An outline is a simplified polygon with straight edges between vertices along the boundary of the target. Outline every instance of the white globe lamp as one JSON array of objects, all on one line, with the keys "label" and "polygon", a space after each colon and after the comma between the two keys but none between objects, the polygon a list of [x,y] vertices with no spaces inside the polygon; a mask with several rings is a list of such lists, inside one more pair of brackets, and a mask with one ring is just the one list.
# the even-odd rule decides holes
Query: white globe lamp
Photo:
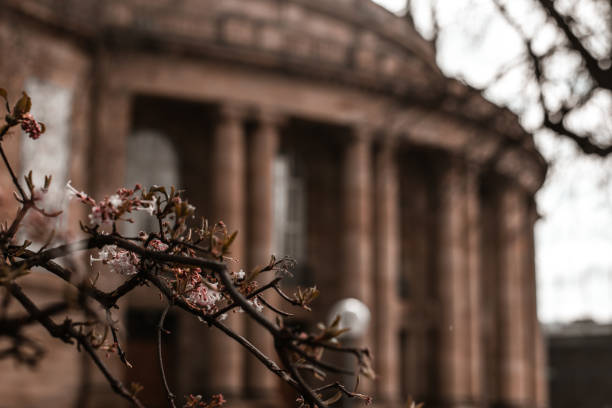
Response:
[{"label": "white globe lamp", "polygon": [[339,328],[349,328],[349,330],[345,333],[344,333],[339,337],[351,340],[355,340],[360,338],[367,332],[371,318],[371,313],[368,307],[361,301],[355,298],[346,298],[335,303],[331,308],[328,317],[329,323],[333,322],[336,317],[340,316]]}]

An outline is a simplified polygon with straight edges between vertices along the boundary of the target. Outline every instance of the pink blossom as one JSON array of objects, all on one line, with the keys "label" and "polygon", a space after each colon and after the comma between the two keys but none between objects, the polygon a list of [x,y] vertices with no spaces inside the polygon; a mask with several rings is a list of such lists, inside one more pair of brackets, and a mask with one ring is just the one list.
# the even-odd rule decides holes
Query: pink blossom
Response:
[{"label": "pink blossom", "polygon": [[188,283],[186,292],[187,294],[187,300],[191,303],[199,307],[201,307],[207,310],[212,310],[215,306],[217,302],[221,299],[220,293],[212,289],[207,287],[203,284],[199,284],[199,285],[195,287]]},{"label": "pink blossom", "polygon": [[94,200],[85,193],[77,190],[71,185],[69,180],[66,187],[70,196],[78,198],[82,202],[91,206],[91,212],[89,215],[89,220],[92,225],[98,225],[109,224],[121,219],[124,214],[134,211],[143,211],[147,212],[152,216],[157,208],[157,197],[150,200],[144,200],[134,197],[135,192],[141,189],[140,185],[136,185],[134,190],[123,188],[118,189],[116,193],[98,202]]},{"label": "pink blossom", "polygon": [[169,247],[169,246],[158,239],[154,239],[149,242],[149,245],[153,250],[158,251],[166,251]]},{"label": "pink blossom", "polygon": [[85,192],[76,190],[71,184],[71,180],[69,180],[66,185],[66,190],[67,188],[68,192],[69,199],[73,198],[77,198],[78,199],[82,202],[86,204],[93,205],[95,205],[95,200],[88,196]]},{"label": "pink blossom", "polygon": [[218,283],[205,283],[199,273],[193,273],[189,279],[189,283],[187,283],[185,293],[187,302],[209,311],[213,310],[215,307],[217,302],[221,300],[222,297],[217,288]]},{"label": "pink blossom", "polygon": [[140,260],[138,256],[133,253],[121,248],[118,248],[114,245],[107,245],[100,250],[97,259],[90,255],[90,265],[94,262],[101,262],[106,265],[109,265],[113,271],[125,276],[135,275],[138,271],[137,266]]},{"label": "pink blossom", "polygon": [[24,113],[21,118],[21,126],[23,130],[27,133],[29,137],[35,140],[39,138],[44,131],[43,125],[37,122],[30,113]]}]

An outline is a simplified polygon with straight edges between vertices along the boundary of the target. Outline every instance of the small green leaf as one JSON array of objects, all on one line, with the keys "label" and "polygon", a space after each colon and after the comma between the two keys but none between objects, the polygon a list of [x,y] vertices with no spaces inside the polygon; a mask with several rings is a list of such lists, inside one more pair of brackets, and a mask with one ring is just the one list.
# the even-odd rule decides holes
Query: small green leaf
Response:
[{"label": "small green leaf", "polygon": [[13,109],[13,113],[17,118],[30,111],[31,107],[31,100],[29,96],[24,92],[23,91],[22,97],[18,100]]},{"label": "small green leaf", "polygon": [[238,232],[236,229],[225,242],[223,246],[223,252],[226,252],[234,241],[238,233]]},{"label": "small green leaf", "polygon": [[28,174],[29,175],[24,176],[24,178],[28,187],[29,191],[33,194],[35,188],[32,179],[32,171],[30,170]]},{"label": "small green leaf", "polygon": [[52,175],[45,175],[44,185],[44,189],[47,190],[49,187],[52,180]]},{"label": "small green leaf", "polygon": [[137,394],[143,390],[145,388],[140,383],[136,382],[131,382],[130,385],[130,392],[133,396]]}]

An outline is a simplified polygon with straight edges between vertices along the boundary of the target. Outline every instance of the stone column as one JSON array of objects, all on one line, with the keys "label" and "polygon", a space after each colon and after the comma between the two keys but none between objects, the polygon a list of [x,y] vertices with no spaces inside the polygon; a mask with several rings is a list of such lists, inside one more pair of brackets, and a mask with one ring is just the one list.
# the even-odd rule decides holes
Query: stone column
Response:
[{"label": "stone column", "polygon": [[[246,236],[244,219],[245,207],[245,139],[243,119],[243,110],[236,106],[228,105],[220,109],[219,122],[213,134],[211,162],[212,190],[211,198],[212,202],[210,218],[213,222],[222,220],[231,231],[238,230],[238,235],[231,247],[231,256],[237,262],[230,262],[229,267],[237,270],[243,266],[243,258]],[[208,378],[198,380],[206,384],[207,389],[228,394],[229,397],[241,394],[243,381],[244,355],[240,346],[216,329],[209,329],[207,350],[209,354]],[[231,314],[224,323],[237,332],[242,332],[243,320],[241,314]]]},{"label": "stone column", "polygon": [[479,170],[474,166],[468,166],[466,174],[466,210],[467,232],[467,264],[468,290],[467,295],[469,299],[469,316],[470,324],[469,328],[470,348],[470,399],[475,406],[481,406],[483,402],[483,389],[484,353],[482,341],[482,315],[481,288],[481,226],[480,203],[480,183]]},{"label": "stone column", "polygon": [[485,407],[494,404],[499,401],[499,323],[498,281],[500,270],[500,219],[497,187],[500,183],[491,174],[487,174],[481,178],[483,189],[481,196],[480,211],[482,232],[481,251],[480,261],[481,265],[482,304],[481,325],[483,336],[483,348],[484,355],[483,368],[484,372],[483,379],[484,386],[483,393]]},{"label": "stone column", "polygon": [[535,259],[535,243],[534,230],[538,217],[537,208],[533,198],[529,204],[528,213],[528,221],[525,234],[528,240],[528,267],[527,271],[528,277],[528,293],[531,299],[529,303],[531,318],[530,318],[532,335],[531,337],[528,332],[527,340],[531,351],[529,355],[531,375],[529,379],[530,383],[530,405],[540,408],[545,408],[549,405],[548,400],[547,361],[545,344],[537,312],[537,279]]},{"label": "stone column", "polygon": [[[527,402],[529,407],[534,407],[536,402],[536,373],[537,369],[536,352],[536,348],[537,340],[535,339],[538,322],[537,312],[535,254],[534,230],[533,229],[537,217],[537,213],[535,209],[535,202],[529,201],[526,210],[526,217],[523,228],[523,235],[526,247],[524,278],[525,292],[525,328],[526,334],[525,339],[525,343],[527,366],[527,371],[525,380],[527,384]],[[523,200],[529,200],[526,193]]]},{"label": "stone column", "polygon": [[356,298],[362,301],[372,310],[373,291],[371,271],[372,264],[370,231],[371,231],[371,131],[367,129],[356,129],[351,139],[346,147],[343,166],[343,237],[343,244],[342,295]]},{"label": "stone column", "polygon": [[438,369],[439,389],[438,395],[443,405],[450,406],[466,406],[470,396],[470,313],[468,263],[466,252],[467,225],[465,216],[467,207],[466,192],[465,164],[454,158],[448,158],[449,162],[441,171],[438,188],[439,192],[438,247],[438,294],[440,311],[439,320],[439,365]]},{"label": "stone column", "polygon": [[375,291],[375,308],[373,312],[374,323],[373,327],[376,338],[375,366],[378,375],[376,396],[378,400],[391,403],[396,402],[399,397],[399,384],[400,362],[398,358],[399,349],[398,332],[399,312],[396,286],[399,269],[399,250],[400,236],[399,225],[400,221],[398,171],[395,155],[395,143],[387,137],[382,142],[380,147],[375,156],[375,217],[376,223],[375,234],[376,238]]},{"label": "stone column", "polygon": [[[250,270],[258,266],[265,265],[269,261],[272,251],[273,227],[273,165],[278,146],[280,118],[268,112],[259,113],[257,127],[251,137],[248,161],[248,219],[249,227],[247,264]],[[248,353],[246,361],[246,381],[247,393],[249,397],[265,398],[274,396],[277,384],[276,377],[254,357]],[[268,332],[249,318],[247,324],[247,331],[249,340],[268,356],[274,359],[275,353],[272,338]],[[259,282],[264,283],[272,279],[274,275],[266,274]],[[263,295],[267,301],[273,302],[274,296]],[[266,312],[267,317],[274,319],[273,313]]]},{"label": "stone column", "polygon": [[[343,220],[341,233],[342,239],[343,261],[339,283],[339,298],[351,297],[359,299],[367,305],[373,313],[374,287],[374,281],[372,271],[372,260],[371,219],[373,214],[371,204],[371,153],[372,131],[367,128],[357,128],[349,140],[344,153],[342,173],[342,183]],[[372,348],[372,322],[364,337],[351,345]],[[362,378],[360,391],[370,393],[373,387],[369,380]]]},{"label": "stone column", "polygon": [[500,265],[498,285],[499,335],[499,402],[504,405],[515,406],[526,406],[529,401],[527,340],[534,334],[528,332],[529,324],[532,320],[527,310],[528,299],[526,287],[526,281],[528,249],[527,238],[524,233],[527,221],[527,201],[523,192],[517,187],[513,185],[506,185],[500,192],[499,200],[500,240]]},{"label": "stone column", "polygon": [[[107,89],[100,85],[95,106],[96,110],[96,123],[90,156],[91,160],[91,173],[89,190],[85,190],[96,199],[100,200],[113,193],[124,184],[125,161],[127,152],[126,145],[126,140],[131,131],[132,98],[130,93],[124,90]],[[79,189],[85,189],[84,186],[75,186]],[[112,157],[112,165],[108,164]]]}]

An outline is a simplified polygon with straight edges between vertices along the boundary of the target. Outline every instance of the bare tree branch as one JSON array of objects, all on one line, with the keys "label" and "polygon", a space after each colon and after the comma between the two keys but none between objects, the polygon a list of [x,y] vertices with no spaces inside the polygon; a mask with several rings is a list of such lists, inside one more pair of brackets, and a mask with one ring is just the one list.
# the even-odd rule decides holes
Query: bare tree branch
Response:
[{"label": "bare tree branch", "polygon": [[537,0],[538,2],[553,20],[559,29],[563,32],[571,47],[579,53],[583,60],[586,68],[592,76],[602,88],[612,90],[612,78],[610,69],[602,69],[599,64],[599,61],[591,54],[573,31],[566,19],[556,9],[552,0]]},{"label": "bare tree branch", "polygon": [[[161,315],[157,330],[157,355],[162,380],[170,408],[176,408],[175,396],[170,389],[164,366],[162,335],[165,319],[170,308],[174,306],[192,315],[231,338],[252,354],[268,369],[296,390],[308,407],[326,408],[333,402],[325,402],[302,377],[299,370],[310,370],[325,378],[326,372],[353,374],[350,370],[321,361],[324,349],[356,355],[360,372],[369,371],[368,351],[341,347],[330,343],[340,332],[333,325],[321,335],[305,335],[284,327],[282,321],[273,322],[262,313],[263,305],[281,316],[290,315],[265,300],[262,295],[272,289],[285,301],[291,305],[309,310],[309,302],[319,294],[316,288],[299,289],[294,298],[283,293],[278,286],[282,278],[295,262],[285,258],[277,260],[272,256],[268,265],[255,269],[247,276],[242,272],[231,271],[224,261],[237,232],[230,233],[222,221],[210,227],[205,221],[199,229],[189,228],[186,221],[194,210],[174,187],[167,189],[155,186],[146,191],[137,185],[133,190],[121,188],[111,197],[98,202],[68,184],[69,193],[83,203],[91,207],[90,226],[80,224],[87,238],[49,248],[51,239],[37,252],[27,249],[31,242],[26,240],[20,246],[14,239],[28,211],[35,210],[45,218],[58,215],[37,207],[36,202],[46,192],[51,179],[47,176],[43,187],[35,186],[30,172],[25,179],[30,196],[21,188],[0,143],[0,148],[5,164],[20,195],[15,197],[20,207],[9,228],[5,225],[0,235],[0,284],[8,290],[0,305],[0,335],[11,339],[12,346],[0,351],[0,358],[11,357],[27,364],[35,364],[42,356],[43,350],[21,330],[34,323],[42,325],[51,336],[84,350],[106,379],[113,391],[137,407],[145,407],[136,396],[137,389],[128,390],[100,359],[97,350],[114,351],[125,366],[132,367],[119,341],[118,329],[110,311],[118,307],[119,300],[141,285],[153,284],[169,302]],[[30,272],[32,268],[41,268],[77,291],[77,301],[58,302],[41,309],[24,292],[14,280]],[[271,336],[282,363],[282,368],[245,338],[221,323],[224,314],[238,308]],[[91,257],[91,262],[101,262],[109,269],[126,277],[124,282],[109,292],[104,292],[73,264],[68,268],[55,261],[94,249],[98,250],[97,258]],[[28,96],[24,94],[0,131],[0,141],[10,128],[21,123],[24,129],[34,140],[45,130],[28,112],[31,104]],[[159,230],[127,238],[118,233],[117,222],[124,221],[132,211],[145,211],[157,219]],[[218,406],[225,402],[220,395],[206,405],[196,396],[188,396],[187,406]],[[67,317],[60,325],[51,318],[70,309],[88,320],[74,321]],[[26,315],[7,316],[8,307],[13,297],[26,309]],[[257,276],[266,272],[276,272],[278,276],[259,287]],[[85,401],[88,384],[84,384],[76,404]],[[106,343],[108,332],[112,337],[112,344]]]},{"label": "bare tree branch", "polygon": [[[492,0],[502,17],[512,26],[523,41],[526,53],[536,82],[538,86],[538,101],[543,117],[541,126],[573,141],[584,154],[606,157],[612,153],[612,142],[602,144],[596,140],[595,134],[587,131],[581,133],[568,128],[566,124],[567,117],[573,112],[587,103],[598,89],[612,89],[612,70],[608,69],[602,69],[597,59],[587,50],[578,37],[572,30],[568,22],[556,9],[552,0],[538,0],[538,2],[553,20],[556,25],[564,34],[571,49],[577,51],[582,58],[586,69],[594,83],[579,99],[571,103],[567,100],[557,112],[551,112],[546,103],[543,87],[547,80],[544,69],[545,59],[551,54],[539,55],[533,50],[532,41],[523,30],[521,24],[511,16],[500,0]],[[550,53],[554,53],[555,49],[551,49]],[[607,136],[612,139],[612,134]]]},{"label": "bare tree branch", "polygon": [[157,344],[158,358],[162,380],[166,393],[169,407],[176,408],[175,401],[175,396],[170,389],[165,373],[162,352],[162,341],[161,337],[163,329],[164,322],[167,314],[170,309],[171,305],[169,302],[164,309],[161,315],[160,320],[157,327]]}]

